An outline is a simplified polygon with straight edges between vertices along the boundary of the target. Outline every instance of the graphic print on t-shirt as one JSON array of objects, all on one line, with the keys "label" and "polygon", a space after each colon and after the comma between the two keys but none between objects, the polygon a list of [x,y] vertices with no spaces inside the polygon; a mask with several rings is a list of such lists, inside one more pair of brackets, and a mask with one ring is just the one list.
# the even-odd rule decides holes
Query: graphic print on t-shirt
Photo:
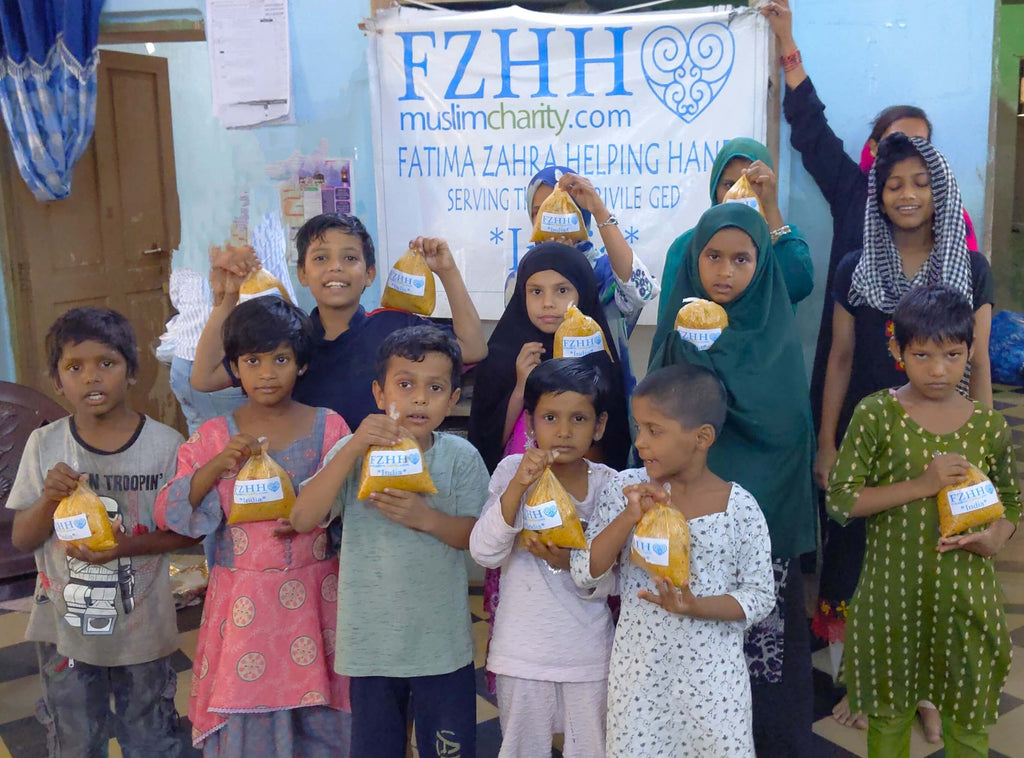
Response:
[{"label": "graphic print on t-shirt", "polygon": [[[103,564],[94,564],[74,558],[69,555],[67,559],[69,578],[63,592],[66,608],[64,619],[70,626],[77,628],[85,635],[112,635],[119,615],[115,599],[120,595],[125,615],[134,609],[135,574],[130,557],[118,558]],[[113,498],[100,496],[111,522],[122,516],[118,503]],[[123,518],[119,531],[125,533]]]}]

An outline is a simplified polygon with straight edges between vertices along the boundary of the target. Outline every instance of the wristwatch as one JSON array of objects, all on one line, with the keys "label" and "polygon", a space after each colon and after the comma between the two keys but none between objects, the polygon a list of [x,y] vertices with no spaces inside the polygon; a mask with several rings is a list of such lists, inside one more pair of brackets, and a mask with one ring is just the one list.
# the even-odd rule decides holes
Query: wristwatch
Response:
[{"label": "wristwatch", "polygon": [[610,215],[606,221],[597,224],[597,228],[600,229],[606,226],[613,225],[618,225],[618,219],[614,215]]}]

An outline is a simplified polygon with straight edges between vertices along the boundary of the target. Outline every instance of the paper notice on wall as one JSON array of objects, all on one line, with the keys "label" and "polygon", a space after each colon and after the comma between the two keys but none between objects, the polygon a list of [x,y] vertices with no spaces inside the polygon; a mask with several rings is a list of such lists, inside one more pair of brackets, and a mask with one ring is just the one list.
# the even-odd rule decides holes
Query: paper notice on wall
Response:
[{"label": "paper notice on wall", "polygon": [[287,0],[207,0],[205,21],[210,59],[214,113],[226,127],[242,127],[293,121],[291,103],[291,71]]}]

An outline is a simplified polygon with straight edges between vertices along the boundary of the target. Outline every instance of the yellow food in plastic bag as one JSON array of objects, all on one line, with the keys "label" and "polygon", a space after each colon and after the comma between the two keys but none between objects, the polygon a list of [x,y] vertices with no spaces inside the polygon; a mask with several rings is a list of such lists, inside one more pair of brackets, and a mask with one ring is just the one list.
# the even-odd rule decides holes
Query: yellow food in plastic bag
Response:
[{"label": "yellow food in plastic bag", "polygon": [[291,303],[286,289],[277,277],[264,269],[260,268],[250,273],[240,286],[239,291],[239,303],[266,295],[277,295],[287,302]]},{"label": "yellow food in plastic bag", "polygon": [[527,537],[532,534],[537,534],[543,542],[564,548],[583,549],[587,547],[583,528],[573,503],[565,489],[554,475],[550,468],[546,468],[527,497],[522,509],[524,530],[520,536],[520,544],[524,545]]},{"label": "yellow food in plastic bag", "polygon": [[941,536],[948,537],[961,533],[973,527],[990,523],[1005,516],[1005,509],[991,480],[976,466],[971,465],[966,480],[944,488],[937,495],[937,499]]},{"label": "yellow food in plastic bag", "polygon": [[585,241],[589,239],[589,232],[584,222],[582,214],[570,195],[563,189],[556,187],[538,208],[530,241],[539,242],[566,238],[576,241]]},{"label": "yellow food in plastic bag", "polygon": [[675,325],[676,330],[682,339],[693,344],[700,350],[707,350],[717,339],[728,325],[728,317],[724,308],[715,302],[698,298],[687,298],[677,314]]},{"label": "yellow food in plastic bag", "polygon": [[85,481],[80,480],[72,493],[60,501],[54,513],[54,532],[58,538],[75,546],[97,552],[112,549],[115,545],[112,525],[106,508],[102,500]]},{"label": "yellow food in plastic bag", "polygon": [[436,293],[434,276],[421,252],[416,249],[410,249],[395,262],[390,272],[381,297],[381,307],[396,309],[427,316],[432,315],[436,302]]},{"label": "yellow food in plastic bag", "polygon": [[747,205],[756,210],[764,217],[765,213],[755,192],[744,173],[727,191],[723,198],[723,202],[739,202]]},{"label": "yellow food in plastic bag", "polygon": [[363,460],[361,480],[357,495],[358,499],[367,499],[370,494],[382,491],[387,488],[411,492],[434,494],[437,490],[426,467],[424,457],[415,439],[405,432],[397,444],[389,447],[371,446]]},{"label": "yellow food in plastic bag", "polygon": [[565,318],[554,334],[553,358],[579,358],[603,349],[611,356],[607,341],[601,328],[594,319],[582,313],[574,304],[570,304],[566,312]]},{"label": "yellow food in plastic bag", "polygon": [[678,588],[688,583],[690,576],[690,534],[686,519],[678,510],[666,505],[660,505],[646,512],[635,528],[631,548],[631,560],[653,576],[666,578]]},{"label": "yellow food in plastic bag", "polygon": [[266,438],[260,438],[261,451],[249,458],[239,471],[235,479],[232,503],[227,520],[229,524],[273,520],[288,517],[296,498],[294,488],[289,475],[267,452]]}]

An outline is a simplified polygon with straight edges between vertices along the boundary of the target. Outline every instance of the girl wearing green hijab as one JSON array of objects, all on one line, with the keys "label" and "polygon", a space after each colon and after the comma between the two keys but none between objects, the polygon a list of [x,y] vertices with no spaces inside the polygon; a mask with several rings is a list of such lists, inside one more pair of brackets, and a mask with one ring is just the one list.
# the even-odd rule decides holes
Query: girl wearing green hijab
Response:
[{"label": "girl wearing green hijab", "polygon": [[[794,305],[809,295],[813,288],[813,267],[807,243],[795,227],[786,225],[778,208],[777,193],[777,180],[767,148],[755,140],[747,138],[735,138],[722,146],[713,165],[710,180],[710,198],[713,206],[722,203],[725,193],[744,173],[757,194],[766,215],[776,253],[789,294],[789,300]],[[690,229],[682,234],[670,247],[667,253],[662,279],[662,291],[658,306],[658,320],[659,332],[664,321],[671,327],[681,303],[669,296],[694,230]],[[652,348],[652,354],[661,344],[657,337]]]},{"label": "girl wearing green hijab", "polygon": [[764,513],[771,538],[777,601],[771,616],[748,629],[745,646],[751,677],[755,745],[759,756],[811,756],[812,691],[809,637],[803,606],[802,578],[797,557],[816,548],[817,512],[812,477],[814,438],[807,380],[789,292],[764,219],[753,209],[740,203],[724,203],[705,212],[694,229],[670,294],[673,303],[691,297],[713,300],[725,308],[729,324],[708,349],[701,350],[675,333],[672,320],[659,325],[656,341],[662,346],[652,358],[649,370],[680,363],[698,364],[714,371],[726,386],[729,404],[723,431],[708,452],[708,467],[721,478],[737,482],[753,494]]}]

